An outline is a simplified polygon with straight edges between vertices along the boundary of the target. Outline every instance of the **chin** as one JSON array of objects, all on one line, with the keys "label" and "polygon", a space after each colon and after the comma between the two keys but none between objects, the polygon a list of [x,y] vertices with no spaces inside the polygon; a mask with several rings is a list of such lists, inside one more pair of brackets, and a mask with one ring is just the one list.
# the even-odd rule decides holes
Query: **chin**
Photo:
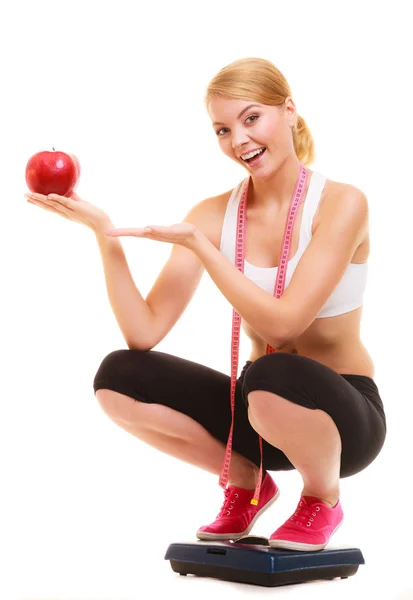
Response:
[{"label": "chin", "polygon": [[256,179],[262,179],[264,180],[269,179],[278,171],[279,165],[269,163],[265,167],[249,169],[244,165],[243,166],[247,173]]}]

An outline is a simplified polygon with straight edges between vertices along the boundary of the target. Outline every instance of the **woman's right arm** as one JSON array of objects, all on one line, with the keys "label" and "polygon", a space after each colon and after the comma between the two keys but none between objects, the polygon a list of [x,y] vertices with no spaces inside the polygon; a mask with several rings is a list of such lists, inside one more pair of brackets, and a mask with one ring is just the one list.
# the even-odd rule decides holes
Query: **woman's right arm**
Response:
[{"label": "woman's right arm", "polygon": [[154,337],[154,316],[149,306],[140,293],[132,277],[122,245],[119,239],[105,236],[104,231],[115,228],[114,224],[109,220],[103,223],[101,228],[95,229],[95,234],[102,259],[107,291],[111,307],[128,347],[141,350],[149,350],[152,346],[152,341]]},{"label": "woman's right arm", "polygon": [[[141,295],[134,282],[119,238],[111,238],[104,235],[104,231],[116,228],[109,218],[103,221],[98,228],[94,229],[102,258],[109,301],[125,340],[130,349],[149,350],[160,343],[170,331],[183,313],[195,293],[204,271],[204,265],[194,252],[180,245],[173,245],[170,256],[157,278],[145,300]],[[219,196],[199,202],[192,207],[182,222],[191,223],[197,227],[212,241],[216,239],[217,225],[217,211]]]},{"label": "woman's right arm", "polygon": [[[120,239],[106,236],[105,231],[116,228],[108,215],[100,208],[82,199],[74,192],[70,198],[53,194],[47,196],[31,192],[24,195],[27,201],[61,217],[81,223],[94,231],[102,258],[107,291],[111,307],[129,349],[149,350],[161,342],[173,327],[180,317],[189,303],[201,279],[204,269],[204,265],[194,252],[180,245],[174,244],[169,258],[151,289],[146,299],[142,297],[133,280]],[[193,224],[209,238],[212,243],[218,244],[219,224],[225,194],[199,202],[190,210],[183,221]]]}]

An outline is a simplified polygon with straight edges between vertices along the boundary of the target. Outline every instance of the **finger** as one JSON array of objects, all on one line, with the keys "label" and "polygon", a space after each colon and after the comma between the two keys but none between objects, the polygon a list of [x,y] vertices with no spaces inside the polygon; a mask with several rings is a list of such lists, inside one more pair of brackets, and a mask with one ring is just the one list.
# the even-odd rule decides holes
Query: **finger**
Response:
[{"label": "finger", "polygon": [[60,210],[49,205],[45,202],[43,201],[41,202],[34,199],[30,199],[26,200],[30,203],[40,207],[41,208],[46,211],[56,213],[60,215],[69,220],[71,220],[69,216],[62,210]]},{"label": "finger", "polygon": [[53,202],[49,200],[48,197],[40,194],[25,194],[25,198],[30,202],[35,203],[41,206],[51,206]]},{"label": "finger", "polygon": [[114,237],[119,236],[134,236],[138,237],[143,236],[147,233],[144,229],[145,228],[118,228],[116,229],[110,230],[105,233],[108,235],[110,235]]},{"label": "finger", "polygon": [[28,202],[36,205],[42,208],[47,211],[57,213],[63,216],[69,220],[71,220],[69,212],[73,213],[70,208],[62,206],[62,205],[55,201],[51,200],[46,196],[41,194],[33,193],[25,194],[25,198],[26,198]]},{"label": "finger", "polygon": [[43,201],[47,200],[47,196],[45,195],[40,194],[38,193],[30,192],[25,194],[25,197],[28,198],[34,199],[39,201]]},{"label": "finger", "polygon": [[[58,198],[59,199],[64,198],[60,196],[55,194],[43,195],[38,193],[34,193],[33,192],[25,194],[25,198],[29,199],[30,198],[39,202],[51,205],[57,206],[59,202]],[[62,201],[61,204],[65,204]]]},{"label": "finger", "polygon": [[73,202],[71,198],[68,198],[64,196],[52,193],[47,195],[47,199],[50,201],[56,202],[68,207],[70,207],[71,203]]}]

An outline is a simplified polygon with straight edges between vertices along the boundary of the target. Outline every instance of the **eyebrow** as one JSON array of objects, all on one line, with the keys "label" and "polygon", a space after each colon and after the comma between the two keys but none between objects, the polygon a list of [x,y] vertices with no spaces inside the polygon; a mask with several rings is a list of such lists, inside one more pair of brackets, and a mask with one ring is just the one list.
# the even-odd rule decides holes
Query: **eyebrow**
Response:
[{"label": "eyebrow", "polygon": [[[239,114],[237,118],[239,119],[246,111],[253,107],[260,107],[260,105],[258,104],[249,104],[251,105],[247,105]],[[215,122],[214,121],[213,126],[218,125],[224,125],[224,123],[220,122]]]}]

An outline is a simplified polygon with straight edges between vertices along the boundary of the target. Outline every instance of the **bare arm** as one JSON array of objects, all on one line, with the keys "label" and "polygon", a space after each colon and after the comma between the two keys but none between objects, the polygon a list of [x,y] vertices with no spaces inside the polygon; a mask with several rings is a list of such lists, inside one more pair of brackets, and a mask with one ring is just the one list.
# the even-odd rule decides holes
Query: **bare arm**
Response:
[{"label": "bare arm", "polygon": [[111,307],[124,338],[129,348],[133,347],[137,349],[146,350],[150,348],[153,335],[153,315],[147,303],[143,298],[138,289],[131,274],[123,248],[119,239],[105,236],[103,231],[115,227],[111,221],[107,221],[101,228],[95,231],[95,233],[103,263],[107,291]]},{"label": "bare arm", "polygon": [[[123,248],[119,239],[105,236],[103,232],[115,226],[108,220],[95,232],[103,262],[107,290],[111,306],[126,343],[130,349],[149,350],[160,343],[172,329],[190,302],[202,277],[204,267],[202,262],[193,251],[179,245],[173,245],[171,254],[145,300],[137,288],[129,269]],[[215,207],[218,197],[201,201],[191,209],[183,221],[191,223],[204,232],[206,236],[212,239],[217,228]]]}]

